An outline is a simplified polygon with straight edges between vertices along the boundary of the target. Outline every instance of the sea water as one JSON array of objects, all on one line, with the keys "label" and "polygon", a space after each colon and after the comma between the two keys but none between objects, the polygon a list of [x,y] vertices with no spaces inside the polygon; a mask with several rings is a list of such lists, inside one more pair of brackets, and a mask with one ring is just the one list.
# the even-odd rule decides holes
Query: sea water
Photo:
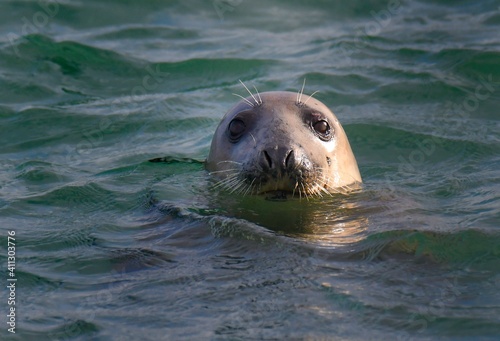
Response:
[{"label": "sea water", "polygon": [[[2,1],[0,5],[0,197],[2,286],[0,313],[5,316],[0,339],[25,340],[410,340],[494,340],[500,335],[500,34],[500,1],[391,0],[311,1],[113,1]],[[298,91],[306,78],[305,94],[313,93],[335,113],[346,130],[364,181],[363,191],[344,196],[273,201],[214,189],[203,165],[214,130],[223,114],[240,99],[231,94],[248,95],[238,80],[261,91]],[[15,281],[14,297],[8,286]]]}]

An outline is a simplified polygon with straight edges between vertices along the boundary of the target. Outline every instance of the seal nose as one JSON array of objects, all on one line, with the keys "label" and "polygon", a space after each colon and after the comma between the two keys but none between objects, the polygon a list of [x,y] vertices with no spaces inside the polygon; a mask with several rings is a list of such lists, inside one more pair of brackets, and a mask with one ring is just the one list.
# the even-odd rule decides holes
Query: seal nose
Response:
[{"label": "seal nose", "polygon": [[291,170],[296,167],[296,162],[294,150],[290,148],[279,147],[275,147],[262,150],[260,160],[260,164],[263,169],[268,170],[277,170],[283,173],[287,171]]}]

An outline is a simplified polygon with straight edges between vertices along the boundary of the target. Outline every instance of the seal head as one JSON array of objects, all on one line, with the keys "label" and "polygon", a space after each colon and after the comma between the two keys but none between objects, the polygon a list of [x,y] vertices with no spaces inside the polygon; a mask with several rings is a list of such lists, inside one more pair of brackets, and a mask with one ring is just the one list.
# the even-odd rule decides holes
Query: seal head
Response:
[{"label": "seal head", "polygon": [[346,135],[336,116],[322,102],[310,97],[303,103],[295,92],[265,92],[256,97],[252,96],[242,100],[226,113],[215,132],[206,164],[207,170],[220,181],[218,185],[243,194],[262,194],[271,192],[277,198],[290,194],[308,197],[341,192],[354,187],[362,181],[357,164]]}]

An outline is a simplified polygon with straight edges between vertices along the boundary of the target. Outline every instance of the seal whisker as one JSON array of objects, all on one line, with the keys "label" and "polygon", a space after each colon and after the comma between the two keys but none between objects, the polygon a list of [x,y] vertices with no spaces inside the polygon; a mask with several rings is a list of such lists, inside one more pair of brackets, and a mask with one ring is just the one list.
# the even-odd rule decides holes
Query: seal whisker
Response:
[{"label": "seal whisker", "polygon": [[334,194],[338,194],[347,195],[347,192],[343,189],[342,185],[341,187],[337,187],[329,186],[327,187],[330,192]]},{"label": "seal whisker", "polygon": [[240,180],[239,183],[229,192],[232,193],[236,192],[238,193],[242,190],[242,186],[244,189],[245,185],[246,185],[244,180]]},{"label": "seal whisker", "polygon": [[225,187],[230,188],[232,188],[241,181],[241,177],[239,172],[228,176],[227,180],[225,183]]},{"label": "seal whisker", "polygon": [[332,193],[327,190],[324,186],[320,185],[319,186],[319,187],[323,193],[328,194],[326,195],[332,196]]},{"label": "seal whisker", "polygon": [[[315,185],[315,189],[317,196],[321,197],[321,198],[323,197],[323,193],[324,189],[321,185],[322,184],[316,183]],[[326,191],[325,192],[326,194],[330,194]]]},{"label": "seal whisker", "polygon": [[307,190],[312,199],[313,195],[317,195],[317,191],[315,187],[317,186],[317,181],[314,181],[314,183],[310,184],[307,185]]},{"label": "seal whisker", "polygon": [[212,188],[226,187],[238,180],[238,174],[240,173],[236,173],[231,175],[230,175],[226,178],[214,184]]},{"label": "seal whisker", "polygon": [[[226,174],[222,174],[225,176],[221,180],[216,183],[217,186],[220,182],[227,182],[234,178],[239,176],[240,172],[239,170],[232,170],[232,173],[226,172]],[[214,175],[216,174],[210,173],[210,175]]]},{"label": "seal whisker", "polygon": [[309,199],[313,199],[314,198],[314,194],[315,194],[310,188],[309,186],[307,192],[307,193],[309,197]]},{"label": "seal whisker", "polygon": [[232,186],[232,188],[226,188],[231,194],[234,193],[240,195],[241,195],[241,193],[245,187],[245,185],[244,181],[240,180],[237,184]]},{"label": "seal whisker", "polygon": [[260,106],[263,102],[259,92],[255,85],[253,85],[254,88],[259,99],[258,105],[259,104]]},{"label": "seal whisker", "polygon": [[[219,171],[222,172],[226,172],[233,171],[233,173],[231,174],[226,174],[226,176],[218,182],[222,182],[227,181],[232,178],[233,178],[239,174],[239,170],[228,170],[226,171]],[[210,174],[217,173],[215,172],[211,172]]]},{"label": "seal whisker", "polygon": [[235,192],[235,193],[240,195],[244,192],[247,187],[246,181],[242,179],[238,179],[235,186],[234,185],[234,190],[231,192]]},{"label": "seal whisker", "polygon": [[309,186],[309,190],[310,194],[319,197],[323,197],[323,196],[319,188],[321,188],[316,180],[314,183]]},{"label": "seal whisker", "polygon": [[335,187],[331,186],[330,183],[331,177],[329,176],[322,175],[323,185],[324,186],[321,186],[324,190],[330,193],[332,192],[327,189],[330,189],[335,190]]},{"label": "seal whisker", "polygon": [[249,133],[252,138],[254,142],[254,145],[257,146],[257,142],[255,138],[252,133]]},{"label": "seal whisker", "polygon": [[[253,185],[256,179],[255,177],[250,184],[249,184],[247,189],[243,194],[243,196],[246,196],[247,195],[249,190],[251,190]],[[251,193],[253,191],[249,192]]]},{"label": "seal whisker", "polygon": [[257,105],[259,105],[259,103],[256,98],[244,83],[240,80],[239,81],[244,87],[248,92],[254,100]]},{"label": "seal whisker", "polygon": [[220,188],[226,188],[227,186],[227,184],[226,183],[221,181],[222,182],[217,182],[219,183],[215,184],[211,187],[213,191],[214,190]]},{"label": "seal whisker", "polygon": [[237,174],[233,176],[230,181],[227,182],[227,187],[230,188],[234,188],[232,187],[236,186],[243,181],[239,178],[238,174]]},{"label": "seal whisker", "polygon": [[222,180],[220,181],[230,182],[232,180],[237,179],[240,173],[240,171],[238,170],[236,170],[231,173],[225,175],[227,176]]},{"label": "seal whisker", "polygon": [[248,183],[247,189],[243,194],[243,196],[245,196],[249,194],[252,194],[253,192],[253,186],[254,182],[256,179],[255,177],[249,185]]},{"label": "seal whisker", "polygon": [[361,187],[357,186],[358,182],[354,182],[354,183],[342,186],[342,188],[346,189],[346,192],[353,193],[355,193],[359,191]]},{"label": "seal whisker", "polygon": [[332,195],[333,194],[324,187],[320,184],[319,183],[318,190],[318,191],[327,196],[331,197]]},{"label": "seal whisker", "polygon": [[234,169],[229,169],[214,171],[213,171],[208,174],[216,174],[225,173],[233,171],[240,171],[239,169],[233,168]]},{"label": "seal whisker", "polygon": [[328,193],[332,196],[332,193],[339,194],[345,194],[343,191],[339,190],[339,187],[335,187],[330,185],[330,181],[331,177],[327,177],[322,174],[321,178],[322,184],[320,185],[319,186],[323,192]]},{"label": "seal whisker", "polygon": [[305,197],[308,202],[309,200],[308,194],[305,188],[304,183],[301,183],[301,186]]},{"label": "seal whisker", "polygon": [[305,106],[310,99],[317,93],[320,91],[318,90],[314,92],[313,92],[302,105]]},{"label": "seal whisker", "polygon": [[300,105],[301,103],[301,101],[303,93],[304,87],[305,89],[306,78],[304,78],[302,87],[300,91],[300,92],[297,93],[297,104]]},{"label": "seal whisker", "polygon": [[232,193],[236,191],[239,187],[240,186],[242,181],[241,180],[237,178],[233,178],[232,181],[227,184],[226,189],[231,191],[229,192]]},{"label": "seal whisker", "polygon": [[238,165],[242,165],[243,163],[231,160],[225,160],[217,162],[218,165],[222,163],[233,163]]},{"label": "seal whisker", "polygon": [[331,193],[335,194],[339,194],[341,193],[338,188],[339,187],[334,187],[330,185],[327,183],[325,183],[323,188],[325,188],[325,190]]},{"label": "seal whisker", "polygon": [[[294,188],[292,192],[292,197],[295,196],[295,192],[297,188],[299,183],[298,184],[298,180],[297,182],[296,180]],[[299,192],[300,194],[300,191]]]},{"label": "seal whisker", "polygon": [[241,95],[234,93],[231,94],[234,95],[240,98],[245,102],[252,107],[255,107],[255,105],[246,98]]},{"label": "seal whisker", "polygon": [[355,178],[349,174],[344,173],[343,175],[346,176],[350,177],[352,179],[352,183],[346,184],[343,185],[336,188],[339,192],[338,193],[346,194],[350,193],[355,192],[360,189],[358,185],[359,183],[359,181]]}]

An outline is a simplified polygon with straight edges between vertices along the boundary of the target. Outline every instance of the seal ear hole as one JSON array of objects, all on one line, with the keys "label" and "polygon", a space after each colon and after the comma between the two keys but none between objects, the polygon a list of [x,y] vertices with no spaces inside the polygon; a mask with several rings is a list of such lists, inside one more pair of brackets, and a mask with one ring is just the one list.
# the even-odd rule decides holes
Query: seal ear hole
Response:
[{"label": "seal ear hole", "polygon": [[236,118],[229,123],[228,128],[228,136],[231,142],[237,142],[241,137],[245,131],[246,130],[246,126],[244,122],[240,119]]}]

